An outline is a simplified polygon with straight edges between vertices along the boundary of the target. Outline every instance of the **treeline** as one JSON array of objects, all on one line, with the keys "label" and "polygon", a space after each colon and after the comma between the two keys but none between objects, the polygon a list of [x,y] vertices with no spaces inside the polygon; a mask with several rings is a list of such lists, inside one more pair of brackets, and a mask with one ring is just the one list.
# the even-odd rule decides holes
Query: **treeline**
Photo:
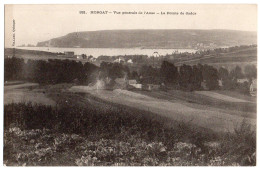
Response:
[{"label": "treeline", "polygon": [[[222,80],[223,87],[221,88],[228,90],[237,90],[244,93],[248,93],[249,91],[250,84],[252,83],[252,80],[257,78],[257,69],[255,65],[249,65],[245,66],[244,71],[242,71],[241,67],[237,66],[232,70],[230,71],[222,67],[218,70],[218,75],[220,80]],[[243,81],[239,82],[239,79]]]},{"label": "treeline", "polygon": [[[244,93],[248,93],[250,84],[257,76],[257,68],[253,65],[247,65],[243,71],[238,65],[233,70],[229,71],[229,70],[223,67],[219,69],[214,68],[213,66],[197,64],[192,66],[183,64],[182,66],[176,67],[174,64],[164,60],[160,68],[155,68],[147,65],[143,66],[140,70],[139,77],[141,77],[140,81],[143,83],[152,83],[156,84],[163,83],[169,87],[171,86],[185,90],[191,90],[189,91],[196,90],[204,89],[211,90],[219,89],[232,90],[236,90],[240,91]],[[245,80],[239,83],[238,79],[243,79]]]},{"label": "treeline", "polygon": [[175,53],[166,55],[165,58],[171,58],[169,57],[174,56],[176,58],[192,57],[193,58],[202,57],[206,55],[214,55],[218,56],[220,54],[227,53],[236,52],[248,49],[253,49],[257,47],[257,45],[242,45],[240,46],[236,46],[225,48],[208,49],[206,50],[199,50],[194,53],[185,52],[181,53]]},{"label": "treeline", "polygon": [[168,87],[180,88],[179,89],[192,91],[193,90],[199,90],[203,87],[201,87],[202,82],[205,82],[205,87],[206,85],[209,90],[213,90],[218,88],[218,70],[212,66],[206,65],[202,65],[200,64],[192,66],[188,65],[183,65],[178,68],[174,64],[167,61],[163,61],[161,67],[159,68],[154,68],[150,66],[143,66],[140,71],[140,75],[141,79],[139,80],[143,83],[164,84]]},{"label": "treeline", "polygon": [[69,60],[65,60],[49,59],[48,61],[40,60],[28,60],[26,63],[23,59],[12,57],[14,58],[5,58],[4,63],[4,81],[15,80],[21,80],[35,82],[42,84],[70,83],[76,81],[82,83],[87,83],[90,79],[92,73],[99,68],[93,64],[89,63],[81,64],[83,63]]},{"label": "treeline", "polygon": [[125,60],[126,61],[130,60],[131,59],[133,63],[145,62],[148,58],[149,59],[148,55],[126,55],[110,56],[102,55],[98,57],[97,60],[98,61],[103,62],[101,61],[106,62],[113,62],[115,60],[120,58]]},{"label": "treeline", "polygon": [[157,57],[145,55],[126,55],[110,56],[102,55],[97,58],[97,61],[102,62],[113,62],[117,59],[119,58],[123,59],[127,61],[131,59],[133,63],[138,64],[142,63],[147,63],[157,65],[163,61],[166,60],[175,62],[184,60],[182,59],[185,58],[198,58],[203,57],[209,55],[221,56],[221,54],[236,52],[245,50],[256,49],[257,45],[240,45],[242,46],[237,46],[225,48],[220,48],[203,50],[199,50],[195,52],[181,52],[175,51],[174,50],[172,54],[161,55],[157,54],[161,57]]},{"label": "treeline", "polygon": [[[129,79],[135,79],[139,82],[143,84],[155,84],[160,85],[164,84],[165,87],[178,89],[191,91],[196,90],[214,90],[218,89],[233,90],[237,90],[244,93],[249,93],[249,87],[252,80],[256,78],[256,73],[257,71],[255,65],[247,65],[243,71],[239,66],[230,71],[223,67],[217,69],[212,66],[208,65],[197,64],[192,66],[183,64],[182,66],[176,66],[172,63],[167,61],[163,61],[160,67],[153,67],[150,65],[143,65],[141,68],[130,71],[127,66],[119,63],[114,63],[102,62],[100,66],[99,78],[104,78],[108,77],[112,79],[127,77]],[[242,79],[244,80],[242,82],[237,80]]]},{"label": "treeline", "polygon": [[[84,63],[68,60],[53,60],[51,59],[47,61],[39,60],[29,60],[25,63],[23,59],[15,58],[6,58],[4,65],[4,75],[5,81],[14,80],[22,80],[40,83],[41,84],[47,84],[68,83],[77,82],[83,84],[87,84],[94,81],[98,78],[100,79],[108,77],[112,79],[127,77],[129,79],[134,79],[143,84],[152,84],[165,85],[165,87],[191,91],[204,89],[208,90],[223,89],[240,91],[244,93],[248,93],[250,84],[256,77],[257,71],[255,65],[247,65],[243,71],[239,66],[230,71],[222,67],[217,69],[212,66],[199,64],[191,66],[189,65],[176,66],[172,63],[164,60],[159,68],[146,65],[143,65],[141,68],[130,71],[129,66],[119,63],[102,62],[99,67],[96,66],[90,63]],[[245,81],[239,82],[238,79],[245,79]]]},{"label": "treeline", "polygon": [[112,79],[120,78],[128,76],[130,77],[130,73],[131,74],[129,69],[128,66],[118,63],[103,62],[100,64],[100,68],[99,77],[101,79],[108,77]]}]

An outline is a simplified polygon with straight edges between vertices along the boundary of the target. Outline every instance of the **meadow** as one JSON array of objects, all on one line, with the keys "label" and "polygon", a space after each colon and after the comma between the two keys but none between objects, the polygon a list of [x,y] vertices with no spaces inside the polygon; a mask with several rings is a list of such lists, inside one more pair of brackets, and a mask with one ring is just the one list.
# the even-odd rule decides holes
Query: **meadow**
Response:
[{"label": "meadow", "polygon": [[137,108],[108,101],[87,93],[68,91],[74,85],[70,84],[60,84],[56,85],[49,85],[37,87],[34,91],[45,91],[44,96],[54,101],[57,104],[53,106],[46,103],[31,103],[25,102],[9,103],[4,106],[4,164],[11,166],[30,166],[35,165],[40,166],[60,165],[77,166],[186,166],[190,165],[195,166],[237,166],[241,165],[252,166],[256,164],[256,136],[254,128],[244,121],[239,126],[235,127],[234,132],[230,133],[215,132],[209,129],[202,128],[188,123],[170,120],[166,117],[152,112],[148,110],[142,110]]}]

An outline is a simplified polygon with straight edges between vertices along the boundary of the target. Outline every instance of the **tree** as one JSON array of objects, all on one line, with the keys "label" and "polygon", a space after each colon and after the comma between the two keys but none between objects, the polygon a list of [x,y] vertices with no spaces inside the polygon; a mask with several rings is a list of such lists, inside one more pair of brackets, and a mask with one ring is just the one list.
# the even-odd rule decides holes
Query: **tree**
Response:
[{"label": "tree", "polygon": [[181,87],[185,89],[192,90],[193,90],[192,83],[192,75],[193,77],[192,67],[188,65],[183,64],[180,68],[180,74],[179,72],[180,76],[179,81]]},{"label": "tree", "polygon": [[116,63],[102,62],[100,65],[100,71],[99,78],[102,78],[109,77],[113,79],[120,78],[127,76],[131,75],[130,74],[129,68],[125,65],[123,65],[120,63]]},{"label": "tree", "polygon": [[25,64],[24,59],[17,58],[13,57],[14,58],[6,58],[4,61],[4,79],[5,81],[10,80],[20,80],[24,79],[23,70],[25,66]]},{"label": "tree", "polygon": [[229,71],[223,67],[221,67],[218,72],[218,76],[221,81],[222,79],[222,84],[224,89],[232,89],[234,86],[234,81],[233,83],[232,79],[230,79]]},{"label": "tree", "polygon": [[202,70],[200,69],[201,67],[194,65],[192,69],[192,74],[193,72],[191,79],[192,88],[195,90],[197,90],[201,88],[201,82],[203,81]]},{"label": "tree", "polygon": [[236,81],[238,79],[244,78],[244,74],[242,73],[242,69],[238,66],[236,66],[235,69],[231,70],[230,75],[230,77],[231,79]]},{"label": "tree", "polygon": [[250,79],[252,79],[257,77],[257,70],[255,66],[256,65],[249,65],[245,66],[244,72],[246,77]]},{"label": "tree", "polygon": [[206,85],[209,89],[210,90],[218,89],[219,88],[218,81],[219,77],[218,79],[218,73],[217,68],[216,70],[213,66],[205,65],[204,64],[202,71],[203,80],[207,81],[206,82]]},{"label": "tree", "polygon": [[137,71],[133,71],[130,75],[130,78],[133,79],[138,80],[139,79],[139,75],[138,75]]},{"label": "tree", "polygon": [[151,66],[143,65],[140,70],[140,74],[142,78],[142,80],[141,78],[142,83],[155,84],[156,84],[160,83],[160,79],[159,70],[155,68],[154,68]]},{"label": "tree", "polygon": [[221,67],[218,72],[219,79],[225,80],[228,79],[229,75],[229,71],[223,67]]},{"label": "tree", "polygon": [[167,61],[163,61],[163,62],[160,69],[160,75],[162,79],[162,80],[164,83],[175,84],[178,82],[178,78],[179,76],[177,67],[175,67],[175,65]]}]

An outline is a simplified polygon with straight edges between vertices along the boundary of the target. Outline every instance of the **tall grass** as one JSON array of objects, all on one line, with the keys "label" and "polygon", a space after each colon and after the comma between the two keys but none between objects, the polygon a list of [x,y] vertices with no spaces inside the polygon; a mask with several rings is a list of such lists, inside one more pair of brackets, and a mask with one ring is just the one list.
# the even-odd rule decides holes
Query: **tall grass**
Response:
[{"label": "tall grass", "polygon": [[[129,142],[132,137],[148,142],[146,143],[156,142],[161,143],[168,149],[170,154],[180,142],[190,143],[198,148],[200,157],[198,157],[197,150],[189,152],[191,159],[197,159],[204,163],[201,165],[215,165],[213,160],[221,157],[223,163],[216,165],[231,165],[235,163],[242,165],[255,165],[256,138],[254,130],[244,122],[240,127],[235,130],[235,134],[227,134],[223,136],[216,134],[211,134],[197,130],[183,123],[175,125],[173,129],[167,127],[157,119],[153,119],[151,115],[142,111],[135,111],[134,113],[130,110],[119,107],[111,107],[107,105],[103,107],[95,107],[92,105],[88,104],[84,107],[64,105],[63,107],[55,107],[26,103],[13,103],[4,106],[4,125],[5,131],[12,127],[18,127],[22,130],[43,129],[50,129],[53,133],[58,134],[64,133],[67,134],[77,134],[85,137],[88,139],[98,141],[102,139],[117,140],[124,142]],[[216,141],[217,146],[212,146],[210,145]],[[182,154],[179,158],[187,159]],[[204,155],[202,160],[201,155]]]}]

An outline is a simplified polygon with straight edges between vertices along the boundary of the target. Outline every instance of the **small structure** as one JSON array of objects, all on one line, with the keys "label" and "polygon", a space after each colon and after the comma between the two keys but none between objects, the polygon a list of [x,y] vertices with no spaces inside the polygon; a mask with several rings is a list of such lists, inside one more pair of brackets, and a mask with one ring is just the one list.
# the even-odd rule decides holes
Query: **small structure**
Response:
[{"label": "small structure", "polygon": [[147,84],[147,90],[151,91],[154,90],[158,90],[160,87],[160,85],[151,84]]},{"label": "small structure", "polygon": [[14,56],[7,55],[9,56],[4,55],[4,58],[13,58]]},{"label": "small structure", "polygon": [[201,83],[201,88],[204,90],[209,90],[209,89],[206,84],[206,81],[204,79]]},{"label": "small structure", "polygon": [[127,81],[126,78],[117,78],[113,81],[115,81],[115,86],[114,86],[117,90],[117,88],[120,89],[126,89],[127,85]]},{"label": "small structure", "polygon": [[257,92],[257,79],[252,80],[252,83],[250,85],[250,92],[251,96],[256,96]]},{"label": "small structure", "polygon": [[137,89],[142,89],[142,84],[133,84],[130,86],[132,86]]},{"label": "small structure", "polygon": [[76,58],[79,59],[83,59],[82,56],[83,55],[76,55]]},{"label": "small structure", "polygon": [[223,87],[223,83],[222,79],[217,81],[219,82],[218,83],[219,87]]},{"label": "small structure", "polygon": [[142,89],[142,84],[138,84],[136,80],[134,79],[130,80],[128,80],[128,85],[131,87],[129,88],[133,87],[137,89]]},{"label": "small structure", "polygon": [[156,51],[155,51],[152,56],[153,57],[158,58],[156,57],[160,57],[159,53]]},{"label": "small structure", "polygon": [[246,82],[250,82],[249,81],[248,79],[237,79],[237,83],[241,83],[242,84]]},{"label": "small structure", "polygon": [[74,52],[72,51],[66,51],[65,52],[64,51],[65,57],[72,58],[74,57]]},{"label": "small structure", "polygon": [[113,61],[116,63],[124,63],[126,61],[123,59],[119,58]]},{"label": "small structure", "polygon": [[93,62],[98,61],[96,60],[98,59],[93,57],[88,60],[91,62]]},{"label": "small structure", "polygon": [[134,79],[130,80],[128,80],[128,84],[130,85],[135,84],[137,84],[137,81]]},{"label": "small structure", "polygon": [[127,63],[132,64],[133,64],[132,58],[131,60],[130,58],[127,62]]},{"label": "small structure", "polygon": [[76,55],[76,58],[79,59],[86,59],[88,57],[84,54],[80,54],[82,55]]}]

